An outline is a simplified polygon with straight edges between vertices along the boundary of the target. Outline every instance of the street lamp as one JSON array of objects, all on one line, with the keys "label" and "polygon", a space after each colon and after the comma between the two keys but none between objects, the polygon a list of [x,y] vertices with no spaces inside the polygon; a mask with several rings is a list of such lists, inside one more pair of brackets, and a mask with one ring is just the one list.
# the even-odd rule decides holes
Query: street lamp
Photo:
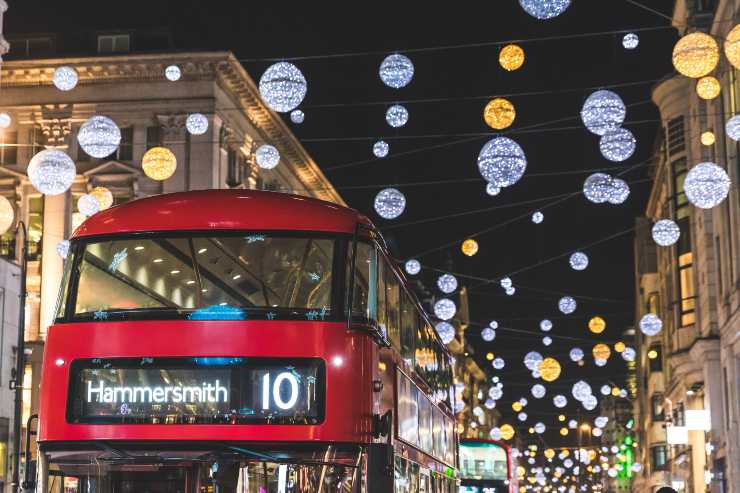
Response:
[{"label": "street lamp", "polygon": [[14,439],[13,448],[14,458],[12,484],[13,491],[20,491],[20,476],[19,471],[21,462],[22,402],[22,391],[23,375],[25,371],[25,312],[27,265],[27,244],[28,238],[26,225],[22,220],[18,222],[15,232],[16,236],[21,228],[24,236],[21,245],[21,275],[19,299],[17,350],[16,372],[15,377],[11,382],[11,388],[15,391],[14,414]]}]

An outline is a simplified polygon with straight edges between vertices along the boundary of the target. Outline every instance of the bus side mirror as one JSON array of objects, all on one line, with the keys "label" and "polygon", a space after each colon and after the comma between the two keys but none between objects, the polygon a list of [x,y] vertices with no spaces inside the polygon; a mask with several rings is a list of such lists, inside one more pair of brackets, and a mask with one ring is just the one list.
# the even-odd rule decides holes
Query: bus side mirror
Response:
[{"label": "bus side mirror", "polygon": [[390,435],[392,424],[392,413],[390,410],[382,415],[374,414],[373,419],[372,434],[374,438],[378,438]]}]

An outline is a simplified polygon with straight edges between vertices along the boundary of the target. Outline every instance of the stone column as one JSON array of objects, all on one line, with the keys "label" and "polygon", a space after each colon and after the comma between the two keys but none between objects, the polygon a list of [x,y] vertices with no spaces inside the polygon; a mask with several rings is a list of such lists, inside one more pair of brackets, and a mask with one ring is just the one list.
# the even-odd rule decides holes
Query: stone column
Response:
[{"label": "stone column", "polygon": [[187,189],[188,178],[186,172],[187,146],[185,131],[186,133],[185,123],[187,116],[186,114],[177,114],[173,115],[156,115],[159,121],[163,132],[162,138],[163,146],[166,147],[175,154],[177,161],[177,167],[173,176],[162,182],[163,193],[169,193],[183,191]]},{"label": "stone column", "polygon": [[40,337],[45,339],[48,328],[54,321],[56,304],[63,272],[63,259],[56,253],[56,246],[58,242],[66,238],[69,227],[68,213],[71,194],[67,193],[52,196],[48,195],[44,196],[44,224],[42,248],[41,275],[41,288],[40,292],[41,304]]}]

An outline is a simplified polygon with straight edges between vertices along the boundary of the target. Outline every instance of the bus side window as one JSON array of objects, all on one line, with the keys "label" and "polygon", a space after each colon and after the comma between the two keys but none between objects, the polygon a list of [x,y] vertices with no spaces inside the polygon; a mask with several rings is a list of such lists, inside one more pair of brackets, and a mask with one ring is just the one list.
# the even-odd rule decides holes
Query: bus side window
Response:
[{"label": "bus side window", "polygon": [[415,341],[418,317],[416,308],[408,294],[404,292],[402,296],[401,325],[401,354],[403,359],[409,366],[413,366],[414,360]]},{"label": "bus side window", "polygon": [[399,282],[393,270],[386,265],[385,268],[385,275],[386,301],[387,313],[386,320],[388,332],[388,336],[395,348],[400,348],[400,287]]},{"label": "bus side window", "polygon": [[387,307],[386,292],[387,267],[382,256],[376,253],[378,259],[377,282],[377,318],[378,326],[383,334],[388,338],[388,322],[386,314]]},{"label": "bus side window", "polygon": [[359,242],[357,246],[355,269],[349,269],[348,281],[347,285],[350,285],[349,274],[354,273],[354,280],[352,310],[353,317],[359,318],[365,321],[370,321],[375,319],[376,307],[376,264],[375,249],[367,243]]},{"label": "bus side window", "polygon": [[400,456],[395,456],[394,492],[395,493],[409,493],[410,489],[410,477],[409,464],[407,460]]},{"label": "bus side window", "polygon": [[417,327],[416,335],[415,364],[415,368],[418,374],[426,380],[427,376],[427,360],[429,357],[430,345],[429,334],[424,320],[420,317],[420,321]]}]

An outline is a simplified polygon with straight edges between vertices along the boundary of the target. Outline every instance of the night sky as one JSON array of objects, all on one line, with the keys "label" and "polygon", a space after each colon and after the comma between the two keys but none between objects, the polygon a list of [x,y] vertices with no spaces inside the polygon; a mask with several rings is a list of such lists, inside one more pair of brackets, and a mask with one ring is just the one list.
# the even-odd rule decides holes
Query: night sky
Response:
[{"label": "night sky", "polygon": [[[440,269],[491,280],[491,284],[458,276],[470,289],[472,328],[467,332],[482,365],[495,374],[483,357],[488,350],[506,359],[503,399],[498,403],[506,422],[516,423],[509,403],[525,395],[528,399],[529,425],[541,419],[549,428],[546,439],[555,443],[558,410],[552,406],[552,395],[563,392],[571,401],[566,411],[583,410],[570,396],[570,384],[587,374],[596,394],[603,383],[623,381],[625,363],[615,354],[606,368],[595,368],[590,352],[596,339],[614,343],[634,319],[633,232],[634,219],[643,214],[649,187],[649,166],[643,165],[623,176],[631,185],[630,199],[622,206],[592,204],[581,194],[545,209],[555,196],[578,191],[593,168],[611,168],[612,175],[652,157],[660,117],[650,98],[653,85],[672,71],[670,53],[678,35],[667,20],[622,0],[577,0],[560,18],[541,22],[527,15],[514,0],[436,4],[413,2],[320,3],[192,1],[65,2],[13,1],[5,17],[6,33],[170,27],[178,49],[221,49],[233,51],[256,81],[273,59],[352,53],[357,55],[293,60],[309,81],[308,94],[301,108],[306,112],[305,124],[290,126],[350,206],[368,214],[384,232],[400,261],[417,256],[425,267],[421,275],[431,289]],[[487,195],[475,161],[480,149],[493,134],[481,117],[488,99],[503,94],[516,105],[517,121],[506,133],[524,147],[529,166],[523,179],[494,198]],[[599,87],[625,84],[614,89],[628,105],[626,125],[638,139],[637,153],[625,163],[613,165],[598,152],[598,137],[585,130],[578,115],[585,98]],[[480,43],[485,46],[407,53],[416,67],[411,85],[397,91],[382,85],[377,68],[386,54],[403,50]],[[533,349],[560,359],[565,372],[539,403],[528,391],[534,382],[521,362],[525,352]],[[397,184],[407,197],[406,213],[394,221],[381,220],[372,209],[373,196],[387,184]],[[528,58],[520,71],[506,72],[498,65],[498,41],[519,40]],[[620,45],[623,33],[532,42],[527,39],[642,29],[639,48],[629,52]],[[411,117],[407,126],[393,130],[384,121],[385,108],[395,101],[404,101]],[[567,265],[570,252],[624,231],[622,235],[586,250],[591,264],[585,272],[575,272]],[[460,241],[484,229],[492,230],[477,237],[481,251],[471,259],[460,253]],[[492,319],[515,331],[499,330],[495,342],[484,344],[477,334]],[[556,302],[564,293],[574,296],[579,304],[574,316],[562,316]],[[607,331],[598,337],[590,335],[585,324],[596,313],[607,319]],[[553,345],[545,349],[538,326],[542,317],[554,321]],[[567,355],[573,344],[585,349],[587,363],[583,369],[571,363]],[[390,156],[375,160],[370,147],[380,137],[391,144]],[[497,283],[502,276],[511,274],[517,293],[510,298]],[[673,0],[649,0],[649,6],[671,15]],[[546,220],[535,226],[528,217],[541,206]],[[407,186],[403,183],[431,182],[439,184]],[[445,219],[433,219],[457,213],[471,213]],[[561,254],[559,260],[537,265]]]}]

